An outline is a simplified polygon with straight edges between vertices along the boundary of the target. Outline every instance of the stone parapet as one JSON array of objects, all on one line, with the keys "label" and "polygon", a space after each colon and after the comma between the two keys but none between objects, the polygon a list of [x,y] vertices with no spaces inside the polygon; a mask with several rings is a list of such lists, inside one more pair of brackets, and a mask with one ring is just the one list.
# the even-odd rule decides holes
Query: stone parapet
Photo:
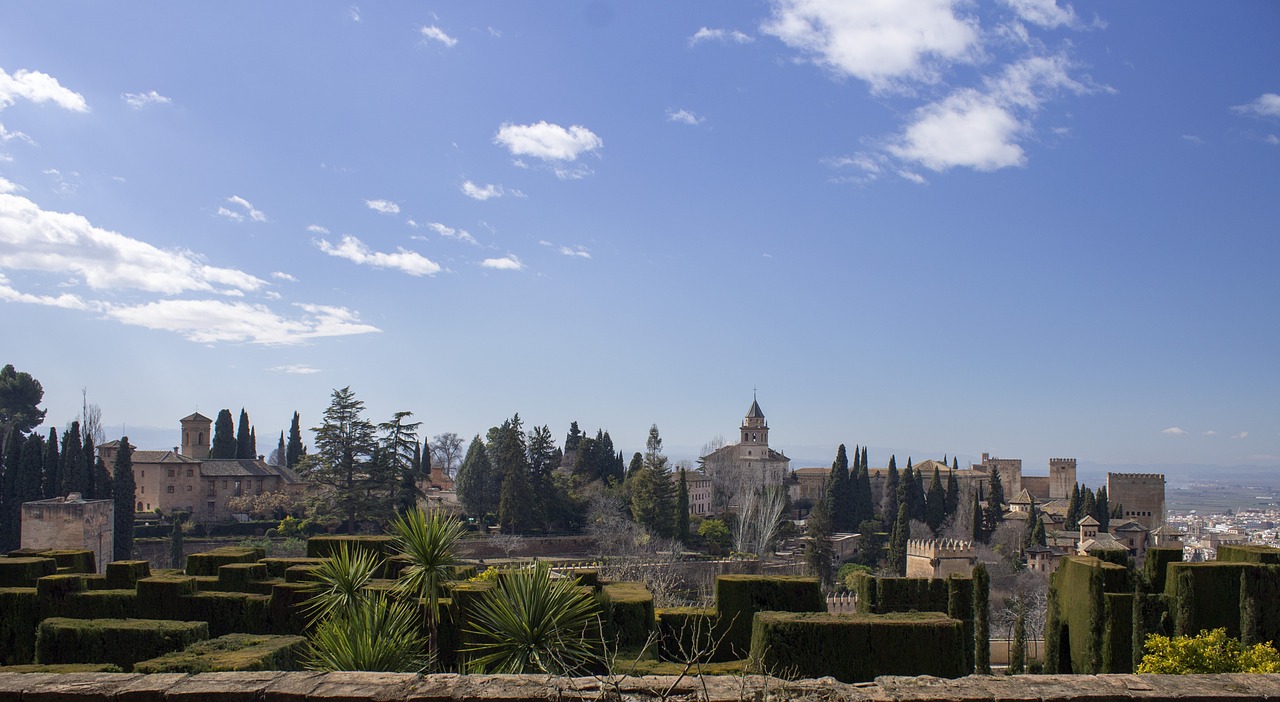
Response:
[{"label": "stone parapet", "polygon": [[0,700],[60,700],[64,702],[176,702],[181,699],[208,702],[286,702],[370,700],[418,702],[463,700],[509,702],[560,700],[638,700],[679,698],[701,702],[741,702],[749,700],[877,701],[1008,700],[1042,700],[1046,702],[1085,700],[1211,700],[1274,699],[1280,696],[1280,675],[1225,674],[1221,675],[973,676],[952,680],[927,677],[879,677],[872,683],[842,684],[829,679],[789,681],[763,676],[568,678],[531,675],[470,676],[449,674],[425,675],[386,673],[245,672],[241,673],[164,674],[152,675],[95,673],[67,674],[35,673],[0,673]]}]

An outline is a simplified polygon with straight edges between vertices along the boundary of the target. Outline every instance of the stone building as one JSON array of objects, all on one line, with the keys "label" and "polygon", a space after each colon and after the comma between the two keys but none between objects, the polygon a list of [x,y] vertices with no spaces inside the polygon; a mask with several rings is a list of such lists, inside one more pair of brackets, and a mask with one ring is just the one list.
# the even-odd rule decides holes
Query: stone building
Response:
[{"label": "stone building", "polygon": [[[135,485],[135,507],[138,512],[187,512],[198,521],[224,521],[233,518],[227,502],[235,497],[281,491],[300,493],[304,487],[296,473],[286,467],[268,465],[261,455],[253,459],[208,459],[211,442],[212,420],[198,413],[180,419],[182,444],[170,450],[134,450],[132,456]],[[119,441],[110,441],[97,448],[100,456],[110,467],[119,448]]]},{"label": "stone building", "polygon": [[785,454],[770,447],[769,442],[769,426],[757,401],[754,398],[739,430],[739,443],[726,445],[698,459],[703,471],[713,482],[728,473],[734,482],[746,485],[783,486],[788,474],[790,459]]},{"label": "stone building", "polygon": [[1109,504],[1114,508],[1119,505],[1121,512],[1121,519],[1137,521],[1149,530],[1156,530],[1165,523],[1165,478],[1163,474],[1132,473],[1108,473],[1107,488]]},{"label": "stone building", "polygon": [[96,572],[105,572],[106,565],[114,557],[114,500],[84,500],[80,493],[72,493],[67,496],[24,503],[21,508],[21,523],[20,547],[24,549],[69,549],[94,551]]},{"label": "stone building", "polygon": [[977,559],[972,543],[966,541],[950,540],[909,540],[907,546],[907,563],[906,578],[945,578],[951,575],[970,576]]}]

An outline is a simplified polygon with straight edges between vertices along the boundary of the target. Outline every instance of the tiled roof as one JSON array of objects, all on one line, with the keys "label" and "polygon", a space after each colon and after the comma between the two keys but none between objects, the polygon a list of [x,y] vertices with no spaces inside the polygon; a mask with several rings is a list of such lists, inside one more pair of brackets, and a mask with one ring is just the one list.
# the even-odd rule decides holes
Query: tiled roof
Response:
[{"label": "tiled roof", "polygon": [[182,422],[196,420],[208,422],[214,421],[197,412],[181,419]]},{"label": "tiled roof", "polygon": [[189,458],[171,450],[164,451],[152,450],[138,450],[133,452],[131,461],[135,464],[190,464],[197,465],[201,463],[198,460]]},{"label": "tiled roof", "polygon": [[764,415],[757,401],[753,399],[753,402],[746,416],[748,418],[764,418]]}]

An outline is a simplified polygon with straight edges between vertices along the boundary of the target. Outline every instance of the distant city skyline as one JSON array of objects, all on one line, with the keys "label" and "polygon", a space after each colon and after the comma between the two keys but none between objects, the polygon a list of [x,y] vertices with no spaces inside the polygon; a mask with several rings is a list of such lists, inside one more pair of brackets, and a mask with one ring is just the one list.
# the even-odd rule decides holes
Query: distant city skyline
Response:
[{"label": "distant city skyline", "polygon": [[22,3],[6,7],[0,32],[0,358],[42,381],[49,425],[61,428],[79,412],[83,387],[115,439],[123,428],[149,448],[175,445],[179,416],[246,408],[266,454],[295,411],[315,427],[334,388],[350,386],[375,423],[410,409],[425,433],[480,434],[515,413],[563,438],[570,422],[608,430],[621,451],[642,451],[649,424],[658,424],[672,458],[691,458],[716,435],[731,442],[756,387],[776,446],[802,466],[829,463],[838,443],[871,445],[871,461],[994,453],[1038,470],[1052,456],[1077,457],[1083,465],[1280,465],[1280,324],[1280,237],[1280,7],[1267,3],[1088,4],[1033,0],[867,4],[837,0],[732,2],[342,3],[292,0],[265,4]]}]

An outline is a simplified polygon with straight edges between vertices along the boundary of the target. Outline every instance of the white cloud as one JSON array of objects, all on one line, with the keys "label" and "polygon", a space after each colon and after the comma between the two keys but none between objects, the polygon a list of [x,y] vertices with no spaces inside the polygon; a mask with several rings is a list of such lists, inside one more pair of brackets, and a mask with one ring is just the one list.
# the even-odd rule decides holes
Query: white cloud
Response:
[{"label": "white cloud", "polygon": [[1163,430],[1162,429],[1160,433],[1167,435],[1174,436],[1184,436],[1187,432],[1179,427],[1174,427],[1170,427]]},{"label": "white cloud", "polygon": [[0,176],[0,194],[18,191],[21,187]]},{"label": "white cloud", "polygon": [[1214,430],[1208,430],[1203,433],[1204,436],[1214,436],[1218,433]]},{"label": "white cloud", "polygon": [[437,26],[425,26],[421,27],[420,32],[424,38],[439,42],[449,48],[454,47],[458,42],[457,38],[452,37],[447,34]]},{"label": "white cloud", "polygon": [[560,246],[559,251],[562,255],[590,259],[591,255],[586,247],[580,246],[571,247],[565,246]]},{"label": "white cloud", "polygon": [[285,272],[276,271],[271,273],[271,277],[280,280],[288,282],[297,282],[297,278]]},{"label": "white cloud", "polygon": [[60,85],[58,81],[50,75],[37,71],[19,70],[11,75],[0,68],[0,110],[13,104],[19,97],[36,103],[53,102],[62,108],[78,112],[87,112],[88,108],[83,96]]},{"label": "white cloud", "polygon": [[290,364],[269,368],[266,370],[273,372],[297,375],[306,375],[315,374],[321,372],[320,370],[311,366],[303,364]]},{"label": "white cloud", "polygon": [[584,126],[574,125],[566,129],[558,125],[541,121],[534,124],[518,125],[507,123],[502,124],[494,138],[494,143],[506,147],[513,156],[529,156],[547,161],[574,161],[582,154],[596,150],[603,146],[603,140]]},{"label": "white cloud", "polygon": [[760,29],[809,57],[816,63],[841,75],[852,76],[867,82],[875,92],[898,87],[905,81],[937,82],[941,66],[955,61],[968,62],[977,58],[980,37],[976,19],[957,16],[958,0],[897,0],[893,2],[849,2],[845,0],[773,0],[773,16]]},{"label": "white cloud", "polygon": [[700,43],[708,41],[743,44],[753,42],[752,37],[738,30],[729,30],[718,28],[710,28],[703,26],[689,38],[689,45],[694,46]]},{"label": "white cloud", "polygon": [[464,194],[473,199],[481,201],[485,201],[489,199],[502,197],[505,193],[502,185],[488,184],[481,186],[476,184],[470,180],[466,180],[461,186],[461,190]]},{"label": "white cloud", "polygon": [[556,166],[552,168],[554,174],[561,180],[577,180],[585,178],[593,173],[592,169],[584,164],[577,164],[571,167],[566,167]]},{"label": "white cloud", "polygon": [[395,203],[387,200],[377,199],[375,200],[366,200],[365,203],[369,209],[385,214],[398,214],[401,208]]},{"label": "white cloud", "polygon": [[4,274],[0,272],[0,301],[33,304],[78,310],[87,310],[95,307],[75,294],[66,293],[56,296],[36,295],[20,292],[11,287],[10,283]]},{"label": "white cloud", "polygon": [[515,255],[508,255],[500,258],[489,258],[482,261],[482,267],[500,270],[523,270],[525,266]]},{"label": "white cloud", "polygon": [[317,234],[325,235],[331,233],[328,229],[322,226],[314,224],[306,226],[306,231]]},{"label": "white cloud", "polygon": [[1238,113],[1258,117],[1263,117],[1280,118],[1280,94],[1270,93],[1266,93],[1255,100],[1246,104],[1232,107],[1231,109]]},{"label": "white cloud", "polygon": [[434,275],[442,269],[439,265],[417,253],[400,248],[394,253],[377,252],[370,249],[357,237],[346,235],[336,246],[323,239],[315,242],[318,248],[329,255],[349,260],[357,264],[399,270],[412,276]]},{"label": "white cloud", "polygon": [[1003,0],[1004,4],[1011,8],[1021,20],[1049,29],[1065,26],[1073,27],[1079,24],[1073,8],[1069,5],[1060,8],[1054,0]]},{"label": "white cloud", "polygon": [[120,96],[129,106],[136,110],[152,104],[169,104],[172,102],[171,98],[164,96],[153,90],[143,93],[124,93]]},{"label": "white cloud", "polygon": [[1274,134],[1270,134],[1263,140],[1267,143],[1274,146],[1280,146],[1280,137],[1278,137]]},{"label": "white cloud", "polygon": [[173,294],[190,291],[217,291],[221,285],[242,291],[255,291],[265,286],[265,281],[239,270],[209,266],[196,254],[186,250],[164,250],[142,241],[96,227],[80,215],[43,210],[29,199],[12,194],[0,194],[0,268],[77,275],[92,289],[133,289],[156,293]]},{"label": "white cloud", "polygon": [[378,328],[360,321],[358,314],[345,308],[313,305],[295,305],[304,311],[300,317],[283,317],[261,304],[212,300],[174,300],[170,299],[129,306],[111,306],[106,311],[107,316],[123,323],[150,329],[176,332],[187,339],[198,343],[245,342],[268,345],[291,345],[318,338],[379,332]]},{"label": "white cloud", "polygon": [[705,119],[689,111],[684,109],[675,110],[669,109],[667,112],[667,121],[681,123],[693,126],[701,125]]},{"label": "white cloud", "polygon": [[1194,135],[1188,135],[1184,134],[1181,138],[1188,143],[1198,146],[1203,144],[1203,139],[1198,136]]},{"label": "white cloud", "polygon": [[361,22],[361,12],[359,6],[355,5],[351,5],[348,9],[348,16],[350,20],[357,23]]},{"label": "white cloud", "polygon": [[1243,431],[1238,433],[1231,436],[1232,439],[1246,439],[1249,435],[1249,431]]},{"label": "white cloud", "polygon": [[478,241],[466,230],[457,229],[449,227],[441,223],[432,222],[425,225],[443,237],[457,239],[474,245],[478,245]]},{"label": "white cloud", "polygon": [[227,198],[227,202],[242,208],[244,212],[230,209],[226,207],[219,207],[217,214],[226,218],[239,222],[244,221],[246,216],[253,221],[258,222],[264,222],[267,218],[264,212],[257,209],[249,202],[242,197],[233,195]]}]

